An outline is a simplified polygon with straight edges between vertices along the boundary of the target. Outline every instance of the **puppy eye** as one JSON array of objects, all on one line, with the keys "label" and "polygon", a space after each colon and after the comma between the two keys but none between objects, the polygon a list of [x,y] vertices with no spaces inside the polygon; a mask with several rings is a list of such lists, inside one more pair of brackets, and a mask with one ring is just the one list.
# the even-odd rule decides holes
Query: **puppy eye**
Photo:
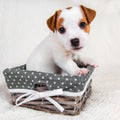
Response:
[{"label": "puppy eye", "polygon": [[62,34],[64,34],[66,30],[65,29],[64,27],[61,27],[57,30]]},{"label": "puppy eye", "polygon": [[81,22],[79,26],[80,26],[80,28],[84,29],[86,27],[86,23],[85,22]]}]

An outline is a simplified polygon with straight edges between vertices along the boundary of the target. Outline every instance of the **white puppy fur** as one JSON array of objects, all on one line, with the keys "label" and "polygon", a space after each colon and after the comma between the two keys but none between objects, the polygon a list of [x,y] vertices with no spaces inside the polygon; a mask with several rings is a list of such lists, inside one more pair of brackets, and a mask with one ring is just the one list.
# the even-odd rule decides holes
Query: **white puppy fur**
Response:
[{"label": "white puppy fur", "polygon": [[[94,18],[95,16],[95,11],[90,9],[83,6],[78,6],[80,7],[74,7],[62,10],[57,11],[57,17],[56,14],[47,20],[48,26],[53,32],[51,32],[49,36],[46,37],[37,47],[32,53],[29,58],[27,62],[27,68],[28,70],[32,70],[44,72],[56,73],[60,73],[62,69],[64,71],[65,71],[70,74],[74,75],[85,74],[89,71],[88,70],[84,68],[79,68],[78,66],[73,59],[73,55],[77,54],[79,52],[85,47],[87,43],[87,39],[89,31],[85,30],[85,28],[80,28],[79,22],[84,19],[86,20],[86,25],[87,27],[87,24],[89,29],[89,25]],[[89,64],[94,66],[95,65],[88,60],[86,60],[82,57],[78,56],[76,57],[74,57],[74,59],[77,58],[80,60],[78,61],[86,65]],[[93,16],[91,20],[88,20],[91,18],[87,15],[86,11],[86,9],[89,15],[92,14]],[[61,23],[59,20],[58,28],[56,27],[55,27],[59,19],[62,19]],[[51,23],[52,25],[54,21],[54,27],[51,27]],[[77,44],[75,41],[77,37]],[[71,42],[73,39],[73,43]],[[93,13],[90,12],[92,11]],[[55,19],[57,20],[52,20]],[[59,30],[62,29],[61,31]],[[64,31],[63,29],[64,27]]]}]

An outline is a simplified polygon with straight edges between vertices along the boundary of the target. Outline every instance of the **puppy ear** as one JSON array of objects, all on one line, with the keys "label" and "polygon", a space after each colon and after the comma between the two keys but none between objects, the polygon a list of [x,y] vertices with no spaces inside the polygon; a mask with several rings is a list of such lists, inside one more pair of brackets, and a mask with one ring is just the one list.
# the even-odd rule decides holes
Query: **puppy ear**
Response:
[{"label": "puppy ear", "polygon": [[59,11],[56,11],[54,15],[52,15],[49,19],[48,17],[47,24],[50,30],[52,30],[54,33],[56,28],[57,19],[61,11],[62,10],[57,10]]},{"label": "puppy ear", "polygon": [[93,19],[94,19],[96,15],[96,11],[86,7],[82,5],[79,7],[81,7],[88,22],[89,23],[91,23]]}]

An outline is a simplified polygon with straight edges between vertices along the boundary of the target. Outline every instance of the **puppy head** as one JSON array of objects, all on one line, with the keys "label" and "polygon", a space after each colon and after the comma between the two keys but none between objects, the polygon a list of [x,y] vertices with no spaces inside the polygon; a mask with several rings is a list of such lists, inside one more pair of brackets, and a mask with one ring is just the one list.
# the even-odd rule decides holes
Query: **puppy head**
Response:
[{"label": "puppy head", "polygon": [[70,51],[72,50],[74,51],[79,50],[85,46],[87,42],[87,38],[88,34],[90,31],[90,24],[95,17],[96,13],[95,11],[91,9],[81,5],[80,7],[70,7],[63,10],[60,10],[56,11],[54,15],[50,17],[47,21],[47,24],[50,30],[51,30],[55,33],[58,38],[59,41],[64,45],[65,49]]}]

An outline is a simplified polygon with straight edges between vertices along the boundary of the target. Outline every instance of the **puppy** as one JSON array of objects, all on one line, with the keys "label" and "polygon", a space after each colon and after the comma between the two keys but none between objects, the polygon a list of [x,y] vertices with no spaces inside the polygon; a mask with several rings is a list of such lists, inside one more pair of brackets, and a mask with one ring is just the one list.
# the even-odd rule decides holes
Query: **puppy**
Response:
[{"label": "puppy", "polygon": [[[82,5],[81,6],[75,7],[70,7],[63,10],[60,10],[56,11],[54,15],[50,17],[47,21],[48,28],[52,31],[50,35],[45,38],[37,47],[32,53],[28,60],[26,65],[28,70],[32,70],[44,72],[57,73],[57,74],[61,73],[61,70],[65,71],[70,74],[74,75],[85,74],[88,72],[88,69],[84,68],[79,68],[75,61],[78,61],[85,65],[89,65],[96,66],[93,62],[92,64],[89,60],[86,60],[80,57],[80,56],[75,57],[74,56],[75,60],[73,60],[73,55],[77,54],[77,52],[79,52],[86,46],[87,42],[87,38],[90,31],[90,24],[93,20],[95,18],[96,12],[93,10]],[[75,59],[77,58],[78,60]]]}]

